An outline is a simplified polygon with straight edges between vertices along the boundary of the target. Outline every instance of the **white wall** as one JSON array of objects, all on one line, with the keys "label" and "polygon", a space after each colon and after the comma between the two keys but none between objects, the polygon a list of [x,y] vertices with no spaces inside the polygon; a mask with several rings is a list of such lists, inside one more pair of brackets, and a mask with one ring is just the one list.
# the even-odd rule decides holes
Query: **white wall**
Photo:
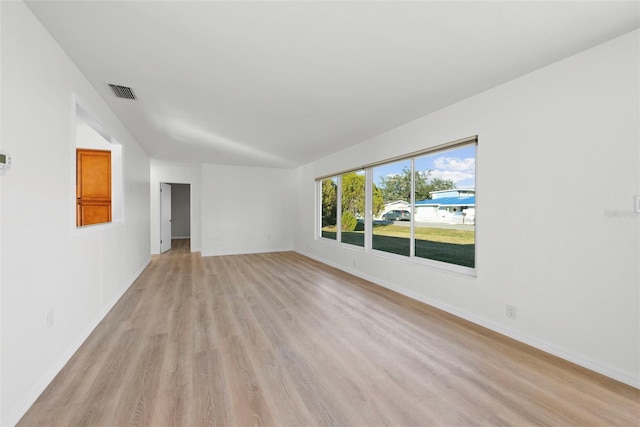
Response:
[{"label": "white wall", "polygon": [[191,190],[191,252],[201,251],[203,256],[288,250],[292,250],[293,246],[292,213],[293,187],[291,170],[207,164],[201,166],[152,160],[150,169],[151,225],[150,241],[152,254],[160,253],[160,224],[159,217],[160,207],[159,190],[161,182],[169,183],[190,184]]},{"label": "white wall", "polygon": [[109,142],[89,125],[79,122],[76,127],[76,144],[77,148],[104,150],[111,151],[111,143]]},{"label": "white wall", "polygon": [[172,238],[183,238],[190,237],[190,185],[186,184],[172,184],[171,187],[171,212]]},{"label": "white wall", "polygon": [[[149,261],[149,159],[72,62],[21,2],[0,2],[2,13],[1,147],[13,156],[13,168],[0,178],[1,194],[0,229],[2,233],[0,262],[2,293],[0,312],[1,336],[1,386],[0,418],[3,425],[13,425],[26,410]],[[74,92],[78,95],[104,127],[122,144],[124,167],[124,224],[91,227],[80,231],[75,229],[74,183],[75,171],[75,141]],[[47,312],[53,312],[53,326],[47,327]]]},{"label": "white wall", "polygon": [[[512,81],[295,170],[296,180],[295,249],[301,252],[501,332],[640,388],[640,215],[633,212],[633,195],[640,195],[639,31],[634,32]],[[466,277],[314,240],[314,178],[323,175],[477,134],[480,138],[477,153],[477,278]],[[505,317],[505,304],[517,305],[518,318],[514,320]]]},{"label": "white wall", "polygon": [[[2,147],[2,124],[4,116],[3,111],[4,111],[2,99],[2,69],[3,71],[2,62],[2,49],[1,45],[2,35],[3,9],[0,4],[0,150]],[[0,172],[0,310],[3,304],[2,290],[3,288],[2,278],[3,274],[2,267],[2,207],[2,190],[3,186],[2,184],[3,180],[2,176],[3,172]],[[0,425],[4,425],[3,408],[2,404],[3,400],[2,385],[2,362],[3,356],[2,333],[3,327],[2,316],[0,312]]]},{"label": "white wall", "polygon": [[201,210],[200,203],[201,183],[201,171],[199,165],[182,164],[158,161],[152,159],[150,170],[150,188],[151,210],[150,216],[151,228],[150,236],[151,250],[151,254],[160,254],[160,183],[171,183],[190,184],[191,192],[191,236],[190,243],[192,252],[197,252],[201,250]]},{"label": "white wall", "polygon": [[293,170],[204,164],[202,168],[202,256],[280,251],[293,250]]}]

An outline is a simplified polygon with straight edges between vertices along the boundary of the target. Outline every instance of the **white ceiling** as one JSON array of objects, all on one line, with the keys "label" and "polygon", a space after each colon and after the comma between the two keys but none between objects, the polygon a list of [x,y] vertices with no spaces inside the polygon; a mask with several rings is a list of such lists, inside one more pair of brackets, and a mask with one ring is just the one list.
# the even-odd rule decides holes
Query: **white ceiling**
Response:
[{"label": "white ceiling", "polygon": [[[153,159],[275,167],[295,167],[356,143],[465,98],[640,27],[640,2],[308,2],[118,1],[94,2],[64,1],[31,1],[27,4]],[[138,98],[137,102],[115,98],[106,83],[114,83],[132,87]]]}]

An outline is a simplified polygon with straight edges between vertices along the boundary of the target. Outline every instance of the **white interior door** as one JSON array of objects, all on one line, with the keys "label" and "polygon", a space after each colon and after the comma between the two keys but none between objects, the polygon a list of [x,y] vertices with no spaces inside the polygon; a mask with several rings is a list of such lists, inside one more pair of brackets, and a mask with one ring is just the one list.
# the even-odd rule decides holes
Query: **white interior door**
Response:
[{"label": "white interior door", "polygon": [[161,183],[161,193],[160,197],[161,203],[160,209],[161,229],[160,237],[161,239],[160,245],[161,253],[165,252],[171,248],[171,232],[172,234],[171,225],[171,184]]}]

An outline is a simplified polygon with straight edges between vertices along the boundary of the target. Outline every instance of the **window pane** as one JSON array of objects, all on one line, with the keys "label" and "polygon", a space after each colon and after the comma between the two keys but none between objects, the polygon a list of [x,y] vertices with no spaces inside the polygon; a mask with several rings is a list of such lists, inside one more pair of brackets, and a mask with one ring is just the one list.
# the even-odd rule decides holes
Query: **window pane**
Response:
[{"label": "window pane", "polygon": [[365,211],[365,176],[364,171],[358,171],[356,172],[348,173],[341,176],[341,189],[342,193],[341,204],[342,209],[341,214],[341,242],[364,247],[364,222],[363,222]]},{"label": "window pane", "polygon": [[321,198],[322,208],[322,213],[321,236],[327,238],[335,240],[337,233],[336,225],[337,211],[337,177],[333,177],[322,180],[322,193]]},{"label": "window pane", "polygon": [[415,256],[475,268],[475,144],[449,150],[436,153],[415,159],[416,182],[415,187],[414,225],[415,249]]},{"label": "window pane", "polygon": [[411,160],[402,161],[383,165],[373,168],[373,208],[372,249],[408,256],[410,255],[410,227],[411,211],[410,207],[411,181]]}]

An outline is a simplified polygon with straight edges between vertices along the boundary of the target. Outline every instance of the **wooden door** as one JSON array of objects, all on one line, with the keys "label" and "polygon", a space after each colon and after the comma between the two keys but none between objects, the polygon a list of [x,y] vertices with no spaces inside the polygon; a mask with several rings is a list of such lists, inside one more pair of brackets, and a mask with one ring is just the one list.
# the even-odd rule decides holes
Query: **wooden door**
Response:
[{"label": "wooden door", "polygon": [[76,161],[77,169],[76,198],[77,196],[77,226],[83,226],[87,225],[111,222],[111,152],[102,150],[81,149],[77,149],[77,157]]}]

